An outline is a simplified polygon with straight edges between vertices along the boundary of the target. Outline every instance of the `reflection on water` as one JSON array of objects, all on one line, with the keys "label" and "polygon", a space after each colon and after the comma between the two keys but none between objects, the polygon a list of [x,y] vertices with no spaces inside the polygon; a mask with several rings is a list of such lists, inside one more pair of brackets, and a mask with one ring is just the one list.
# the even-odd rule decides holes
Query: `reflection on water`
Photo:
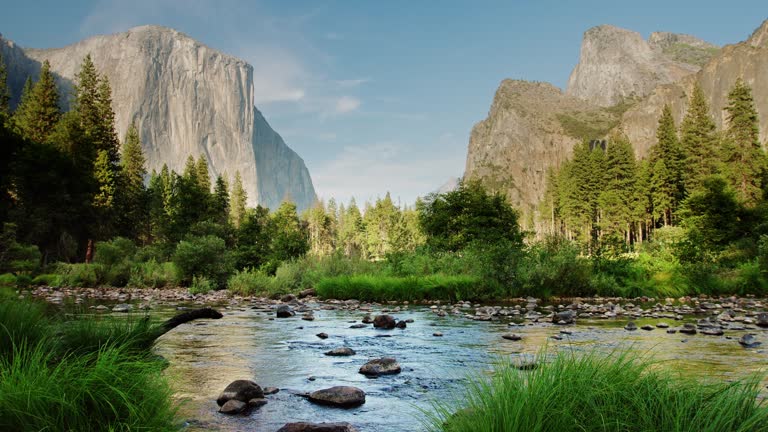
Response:
[{"label": "reflection on water", "polygon": [[[551,352],[560,349],[583,350],[609,350],[629,345],[639,353],[647,353],[680,369],[720,379],[742,377],[760,370],[765,364],[766,356],[764,350],[744,350],[736,341],[745,332],[728,332],[723,336],[668,334],[662,329],[628,332],[622,329],[625,321],[581,321],[558,341],[551,338],[564,328],[546,324],[509,327],[505,322],[477,322],[455,317],[439,318],[420,306],[412,308],[396,314],[398,318],[415,320],[404,330],[350,329],[351,321],[362,319],[363,312],[315,310],[315,321],[309,322],[295,318],[270,320],[274,313],[243,308],[226,310],[224,319],[186,324],[163,336],[157,345],[157,352],[171,361],[168,370],[178,396],[186,401],[181,410],[181,416],[204,430],[274,431],[289,421],[348,421],[363,431],[392,431],[419,430],[419,409],[430,409],[431,401],[449,398],[469,373],[488,370],[498,357],[511,356],[522,363],[546,345]],[[263,387],[272,386],[280,388],[282,392],[268,397],[269,404],[245,416],[218,415],[215,399],[228,383],[237,379],[252,379]],[[363,389],[367,395],[366,403],[358,408],[342,410],[314,405],[286,390],[305,392],[336,385],[351,385]],[[368,358],[395,356],[404,369],[400,375],[369,379],[356,372]],[[349,346],[358,353],[351,357],[326,357],[323,352],[339,346]],[[510,331],[524,336],[521,342],[505,341],[499,336]],[[637,325],[652,324],[663,320],[638,320]],[[757,329],[758,339],[765,341],[766,332]],[[326,332],[330,337],[322,341],[315,334]],[[444,337],[432,336],[438,330]]]}]

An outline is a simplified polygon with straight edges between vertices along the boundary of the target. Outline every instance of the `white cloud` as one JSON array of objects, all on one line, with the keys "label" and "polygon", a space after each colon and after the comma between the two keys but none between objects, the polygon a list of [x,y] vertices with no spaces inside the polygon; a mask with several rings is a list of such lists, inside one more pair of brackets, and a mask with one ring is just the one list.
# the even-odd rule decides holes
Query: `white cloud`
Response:
[{"label": "white cloud", "polygon": [[347,96],[343,96],[336,101],[335,108],[335,112],[341,114],[348,113],[356,110],[360,107],[361,103],[359,99],[352,97]]}]

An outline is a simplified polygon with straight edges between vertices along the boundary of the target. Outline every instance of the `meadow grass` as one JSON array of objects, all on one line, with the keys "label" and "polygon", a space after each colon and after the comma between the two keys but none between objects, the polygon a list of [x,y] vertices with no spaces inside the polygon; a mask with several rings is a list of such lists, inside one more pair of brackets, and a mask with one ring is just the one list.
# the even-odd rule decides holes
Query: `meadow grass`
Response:
[{"label": "meadow grass", "polygon": [[49,431],[165,431],[178,429],[171,390],[161,372],[165,364],[152,354],[150,348],[159,328],[144,319],[128,322],[111,319],[96,321],[89,319],[65,321],[47,316],[42,305],[12,299],[0,300],[0,431],[44,430]]},{"label": "meadow grass", "polygon": [[650,360],[626,351],[618,351],[611,354],[562,352],[550,358],[544,353],[539,356],[540,367],[531,371],[523,371],[508,363],[497,365],[491,377],[481,376],[470,380],[469,386],[452,401],[436,403],[434,412],[426,413],[425,419],[429,430],[447,432],[624,431],[628,432],[663,431],[667,432],[682,431],[697,432],[768,431],[768,408],[757,399],[761,388],[759,376],[735,382],[704,382],[689,376],[681,376]]},{"label": "meadow grass", "polygon": [[378,275],[363,275],[322,278],[316,286],[317,295],[322,298],[349,299],[357,299],[363,301],[383,301],[448,300],[452,301],[481,299],[489,295],[483,288],[478,278],[471,276],[449,276],[436,274],[422,277],[398,277]]}]

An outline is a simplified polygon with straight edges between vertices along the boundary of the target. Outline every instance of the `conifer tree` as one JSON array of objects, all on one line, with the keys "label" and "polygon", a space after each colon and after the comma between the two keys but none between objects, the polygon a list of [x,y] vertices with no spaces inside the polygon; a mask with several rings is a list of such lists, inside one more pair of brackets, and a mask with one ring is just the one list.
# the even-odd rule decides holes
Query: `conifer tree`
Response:
[{"label": "conifer tree", "polygon": [[99,81],[97,92],[96,107],[99,120],[94,136],[97,149],[106,151],[113,165],[117,165],[119,161],[119,142],[115,125],[115,114],[112,105],[111,89],[107,78],[103,75]]},{"label": "conifer tree", "polygon": [[665,225],[673,223],[673,216],[680,203],[684,198],[685,191],[683,167],[684,159],[683,152],[678,140],[675,126],[670,107],[665,105],[658,123],[656,144],[650,149],[650,163],[653,168],[652,181],[652,187],[653,207],[655,212],[654,216]]},{"label": "conifer tree", "polygon": [[632,146],[624,136],[616,136],[611,139],[606,151],[605,170],[605,184],[599,198],[599,204],[601,211],[601,231],[603,235],[613,235],[629,244],[630,240],[631,225],[634,220],[634,192],[636,180],[636,165]]},{"label": "conifer tree", "polygon": [[246,210],[247,194],[243,187],[241,175],[239,171],[236,171],[230,196],[230,222],[236,227],[240,227],[240,225],[243,220]]},{"label": "conifer tree", "polygon": [[734,189],[739,200],[747,206],[753,206],[762,198],[761,181],[766,166],[765,155],[759,141],[759,121],[752,94],[751,89],[740,77],[728,95],[728,104],[725,109],[727,113],[727,128],[723,147],[724,173],[730,184]]},{"label": "conifer tree", "polygon": [[697,82],[690,97],[686,114],[680,126],[680,140],[684,156],[683,172],[684,176],[684,185],[687,195],[701,187],[704,178],[716,173],[718,164],[716,127],[709,110],[709,106],[702,90]]},{"label": "conifer tree", "polygon": [[633,217],[639,223],[635,238],[639,243],[648,238],[650,231],[653,227],[653,213],[652,182],[653,170],[647,158],[639,162],[638,167],[634,193],[633,196]]},{"label": "conifer tree", "polygon": [[0,121],[5,122],[10,115],[10,91],[7,82],[7,71],[6,66],[1,53],[0,54]]},{"label": "conifer tree", "polygon": [[21,135],[28,139],[40,143],[46,143],[49,136],[53,131],[61,116],[59,105],[59,97],[54,78],[50,68],[50,63],[46,60],[42,67],[39,80],[32,86],[31,90],[27,90],[19,106],[14,114],[14,122]]},{"label": "conifer tree", "polygon": [[208,163],[206,159],[203,155],[200,155],[196,163],[197,178],[198,184],[201,190],[207,193],[211,193],[211,182],[210,175],[208,167]]},{"label": "conifer tree", "polygon": [[214,220],[221,224],[225,224],[228,222],[230,211],[230,206],[229,187],[227,182],[222,175],[218,175],[215,183],[212,204],[212,211]]},{"label": "conifer tree", "polygon": [[146,232],[147,214],[147,196],[144,184],[144,178],[147,174],[145,166],[146,162],[142,149],[139,134],[135,124],[131,124],[126,134],[122,149],[122,154],[120,168],[120,183],[121,187],[118,193],[120,203],[118,215],[122,234],[131,238],[138,238],[141,234]]}]

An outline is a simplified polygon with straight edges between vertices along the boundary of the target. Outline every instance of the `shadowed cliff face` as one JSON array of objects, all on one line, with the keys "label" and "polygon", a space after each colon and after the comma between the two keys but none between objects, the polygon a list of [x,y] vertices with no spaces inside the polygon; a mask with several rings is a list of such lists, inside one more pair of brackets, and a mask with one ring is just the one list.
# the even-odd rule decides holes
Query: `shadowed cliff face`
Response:
[{"label": "shadowed cliff face", "polygon": [[110,79],[118,134],[122,138],[131,122],[135,122],[140,131],[149,171],[158,170],[164,165],[181,172],[189,155],[206,157],[212,176],[221,174],[231,178],[240,170],[250,207],[259,204],[274,208],[286,197],[292,198],[300,209],[309,207],[315,199],[315,192],[308,172],[302,159],[288,147],[253,105],[253,82],[252,67],[245,62],[212,49],[175,30],[154,26],[142,26],[117,34],[93,37],[63,48],[53,49],[26,49],[22,51],[5,40],[2,45],[4,57],[10,66],[11,87],[17,97],[26,75],[37,76],[42,61],[49,60],[54,73],[61,77],[62,95],[71,95],[71,85],[84,57],[90,53],[98,70]]}]

